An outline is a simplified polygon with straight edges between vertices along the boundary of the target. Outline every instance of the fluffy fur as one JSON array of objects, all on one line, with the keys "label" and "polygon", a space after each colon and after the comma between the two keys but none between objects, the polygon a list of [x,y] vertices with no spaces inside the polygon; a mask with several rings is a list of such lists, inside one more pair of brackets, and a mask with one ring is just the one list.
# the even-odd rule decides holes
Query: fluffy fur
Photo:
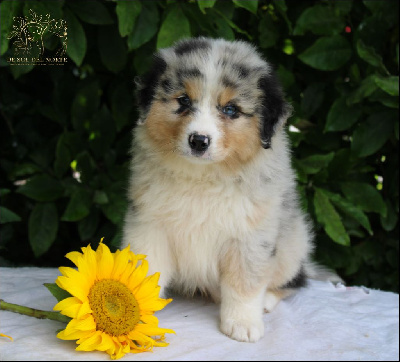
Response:
[{"label": "fluffy fur", "polygon": [[294,172],[291,167],[289,147],[284,125],[291,111],[270,66],[252,46],[242,41],[230,42],[220,39],[197,38],[178,42],[174,47],[163,49],[156,55],[150,72],[140,80],[138,94],[140,119],[134,131],[129,198],[131,203],[125,219],[123,246],[130,244],[135,252],[148,255],[151,272],[161,271],[160,287],[175,286],[188,293],[198,290],[208,294],[216,301],[221,303],[221,331],[236,340],[255,342],[264,335],[262,316],[264,310],[270,311],[281,299],[305,284],[307,275],[313,271],[309,258],[312,248],[309,223],[298,205]]}]

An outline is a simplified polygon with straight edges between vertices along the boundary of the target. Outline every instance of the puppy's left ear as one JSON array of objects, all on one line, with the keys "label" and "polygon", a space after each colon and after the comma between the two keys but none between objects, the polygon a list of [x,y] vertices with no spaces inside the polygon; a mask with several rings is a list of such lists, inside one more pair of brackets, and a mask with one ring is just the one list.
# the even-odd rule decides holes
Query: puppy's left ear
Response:
[{"label": "puppy's left ear", "polygon": [[262,91],[261,108],[261,117],[260,132],[263,149],[267,149],[271,147],[271,141],[274,134],[278,127],[282,127],[291,114],[292,107],[285,101],[283,91],[275,74],[269,74],[261,77],[258,82],[258,88]]}]

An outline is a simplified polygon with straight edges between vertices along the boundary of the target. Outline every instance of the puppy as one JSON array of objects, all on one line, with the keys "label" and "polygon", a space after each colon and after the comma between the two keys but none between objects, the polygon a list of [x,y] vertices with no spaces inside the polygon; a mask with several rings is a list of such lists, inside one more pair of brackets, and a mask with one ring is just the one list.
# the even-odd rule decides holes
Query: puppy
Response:
[{"label": "puppy", "polygon": [[289,146],[284,126],[291,111],[270,64],[261,58],[252,45],[241,41],[230,42],[220,39],[196,38],[178,42],[173,47],[161,50],[156,54],[150,72],[139,81],[137,97],[141,116],[134,131],[129,196],[130,206],[126,215],[123,236],[123,245],[131,244],[133,251],[147,255],[151,272],[161,272],[159,283],[162,289],[168,286],[178,286],[187,293],[193,293],[197,290],[208,294],[220,304],[221,331],[237,341],[255,342],[263,336],[264,330],[262,316],[263,310],[270,311],[283,298],[305,285],[307,277],[316,275],[310,260],[312,248],[309,222],[299,206],[296,191],[295,175],[291,167]]}]

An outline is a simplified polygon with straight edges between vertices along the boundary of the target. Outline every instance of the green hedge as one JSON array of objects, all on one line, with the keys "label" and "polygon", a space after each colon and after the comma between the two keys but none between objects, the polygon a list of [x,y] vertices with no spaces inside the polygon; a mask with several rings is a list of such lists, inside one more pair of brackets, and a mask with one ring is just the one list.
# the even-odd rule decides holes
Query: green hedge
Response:
[{"label": "green hedge", "polygon": [[[398,190],[399,87],[398,1],[257,1],[249,0],[143,1],[3,1],[0,5],[1,99],[0,149],[1,233],[0,248],[2,265],[60,266],[65,263],[64,254],[92,242],[95,247],[103,235],[107,244],[118,248],[125,206],[131,131],[137,118],[133,79],[147,70],[152,54],[156,49],[170,45],[179,38],[200,35],[250,41],[274,64],[294,110],[288,131],[293,143],[293,164],[298,174],[298,187],[303,203],[315,222],[317,260],[337,270],[348,283],[398,291],[399,213]],[[16,52],[15,37],[10,39],[15,16],[30,18],[34,15],[65,20],[68,28],[67,61],[65,65],[10,65],[9,60]],[[60,47],[61,39],[46,31],[43,35],[45,51],[49,53]]]}]

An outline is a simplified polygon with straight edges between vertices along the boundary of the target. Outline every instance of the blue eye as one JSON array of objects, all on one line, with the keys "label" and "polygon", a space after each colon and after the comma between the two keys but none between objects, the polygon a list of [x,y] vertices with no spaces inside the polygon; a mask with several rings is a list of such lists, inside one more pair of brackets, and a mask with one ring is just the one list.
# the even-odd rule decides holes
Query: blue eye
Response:
[{"label": "blue eye", "polygon": [[222,112],[228,116],[235,116],[237,114],[238,110],[236,106],[232,105],[226,105],[226,106],[222,108]]},{"label": "blue eye", "polygon": [[189,97],[185,94],[183,95],[178,98],[177,98],[180,105],[185,106],[189,106],[191,105],[191,101]]}]

